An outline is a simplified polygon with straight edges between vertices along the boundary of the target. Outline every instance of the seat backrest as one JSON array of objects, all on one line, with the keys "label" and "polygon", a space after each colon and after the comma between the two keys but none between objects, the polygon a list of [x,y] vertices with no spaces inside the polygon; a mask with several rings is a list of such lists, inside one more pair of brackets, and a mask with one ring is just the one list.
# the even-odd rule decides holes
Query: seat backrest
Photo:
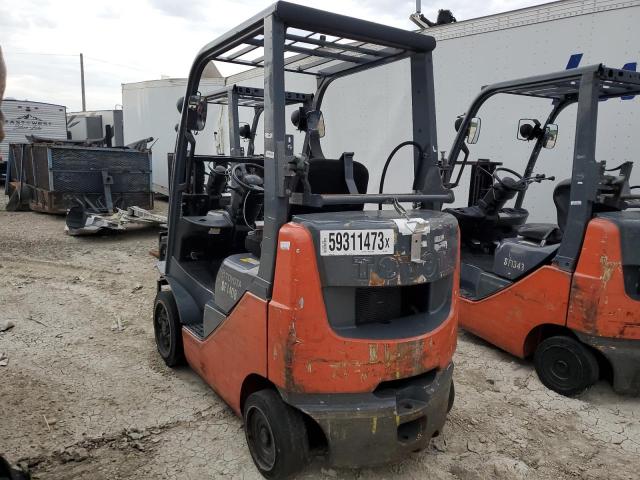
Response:
[{"label": "seat backrest", "polygon": [[554,189],[553,198],[557,213],[557,223],[561,232],[564,232],[568,216],[570,204],[570,199],[571,179],[566,179],[559,182]]},{"label": "seat backrest", "polygon": [[[345,180],[344,167],[343,162],[339,160],[329,159],[311,159],[309,162],[308,179],[312,194],[349,194],[349,190]],[[295,215],[307,213],[344,211],[351,210],[362,210],[364,207],[363,203],[358,205],[333,205],[325,207],[321,209],[311,207],[295,205],[291,205],[291,214]],[[356,186],[359,193],[366,193],[368,188],[369,174],[368,169],[361,163],[353,161],[353,175]],[[296,192],[303,192],[304,185],[299,181],[296,187]]]}]

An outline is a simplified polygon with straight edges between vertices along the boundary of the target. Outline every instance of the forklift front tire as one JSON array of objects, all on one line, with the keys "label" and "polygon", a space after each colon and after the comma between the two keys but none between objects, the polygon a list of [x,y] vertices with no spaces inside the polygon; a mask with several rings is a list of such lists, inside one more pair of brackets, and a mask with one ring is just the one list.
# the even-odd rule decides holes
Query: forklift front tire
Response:
[{"label": "forklift front tire", "polygon": [[547,387],[565,396],[573,396],[582,392],[594,384],[599,379],[599,366],[596,357],[589,348],[575,339],[567,336],[555,336],[546,339],[540,343],[535,352],[534,361],[537,373],[542,383]]},{"label": "forklift front tire", "polygon": [[179,318],[179,314],[175,300],[171,291],[161,290],[156,297],[154,307],[154,332],[158,352],[165,362],[170,367],[174,367],[184,363],[184,355],[182,339],[182,330]]},{"label": "forklift front tire", "polygon": [[302,469],[309,460],[309,443],[304,419],[301,413],[285,403],[275,390],[266,389],[255,392],[247,398],[243,414],[246,440],[254,463],[264,478],[276,480],[290,478]]}]

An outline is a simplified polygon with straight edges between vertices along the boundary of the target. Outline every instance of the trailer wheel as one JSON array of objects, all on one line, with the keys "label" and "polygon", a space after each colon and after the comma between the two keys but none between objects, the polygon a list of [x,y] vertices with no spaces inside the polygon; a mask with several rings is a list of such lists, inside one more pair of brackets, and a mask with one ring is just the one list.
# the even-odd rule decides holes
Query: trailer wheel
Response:
[{"label": "trailer wheel", "polygon": [[303,468],[309,459],[309,446],[306,428],[302,414],[285,403],[275,390],[265,389],[251,394],[247,399],[244,410],[244,427],[246,439],[254,463],[264,478],[273,479],[284,479],[292,476]]},{"label": "trailer wheel", "polygon": [[154,330],[157,349],[160,355],[169,367],[173,367],[184,363],[184,355],[182,339],[182,331],[177,306],[173,294],[169,291],[160,290],[156,297],[154,307]]},{"label": "trailer wheel", "polygon": [[535,352],[534,361],[537,373],[542,383],[547,387],[565,396],[571,396],[579,394],[595,383],[599,377],[599,366],[596,358],[589,348],[573,338],[566,336],[553,336],[541,342]]}]

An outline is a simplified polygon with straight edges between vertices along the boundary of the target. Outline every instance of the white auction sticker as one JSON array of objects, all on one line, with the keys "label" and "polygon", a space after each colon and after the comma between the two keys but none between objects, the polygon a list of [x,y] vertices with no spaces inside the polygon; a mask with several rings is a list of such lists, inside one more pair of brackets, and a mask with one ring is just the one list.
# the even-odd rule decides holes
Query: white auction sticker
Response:
[{"label": "white auction sticker", "polygon": [[320,256],[353,255],[373,255],[394,254],[394,229],[381,229],[379,230],[326,230],[320,231]]}]

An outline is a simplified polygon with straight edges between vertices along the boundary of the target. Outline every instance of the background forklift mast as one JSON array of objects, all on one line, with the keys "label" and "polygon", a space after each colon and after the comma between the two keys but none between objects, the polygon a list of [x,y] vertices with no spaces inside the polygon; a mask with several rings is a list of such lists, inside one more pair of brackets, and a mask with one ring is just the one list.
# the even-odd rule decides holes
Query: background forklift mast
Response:
[{"label": "background forklift mast", "polygon": [[[552,102],[551,111],[543,124],[534,119],[523,119],[518,126],[518,139],[533,141],[533,148],[523,174],[492,164],[485,174],[490,180],[490,188],[467,207],[448,209],[458,220],[461,232],[461,327],[522,358],[533,355],[540,380],[550,388],[567,395],[580,393],[598,379],[600,370],[613,371],[613,388],[620,393],[640,394],[640,259],[632,239],[640,238],[640,212],[631,210],[640,207],[640,195],[634,194],[629,182],[633,163],[626,160],[611,168],[596,160],[596,131],[599,101],[640,93],[640,76],[636,73],[596,65],[588,67],[489,85],[482,90],[461,122],[449,156],[443,163],[445,185],[456,186],[461,172],[469,163],[467,143],[476,143],[480,121],[477,113],[486,101],[498,94],[518,95]],[[527,189],[532,183],[556,179],[533,173],[542,148],[554,148],[558,133],[556,120],[565,107],[577,103],[576,130],[571,179],[560,181],[555,187],[553,197],[557,212],[557,224],[525,224],[529,213],[523,206]],[[506,207],[506,202],[516,198],[514,207]]]},{"label": "background forklift mast", "polygon": [[[154,327],[158,351],[168,365],[177,365],[183,358],[244,420],[247,442],[256,467],[268,478],[283,478],[303,467],[311,448],[320,448],[335,466],[382,464],[423,448],[441,431],[454,398],[452,356],[456,345],[459,251],[456,219],[440,211],[441,203],[453,201],[453,192],[443,187],[438,170],[432,63],[433,38],[419,34],[280,1],[203,48],[193,64],[183,102],[170,193],[167,247],[159,265],[161,271],[154,311]],[[411,64],[412,137],[391,150],[386,167],[400,147],[414,147],[413,183],[402,193],[385,193],[382,181],[377,193],[368,193],[369,170],[346,151],[337,159],[326,159],[319,144],[324,131],[321,101],[334,80],[404,59]],[[264,90],[234,87],[207,95],[198,91],[201,74],[210,60],[264,68]],[[208,103],[228,103],[232,155],[197,155],[197,133],[204,128]],[[264,155],[242,154],[237,108],[245,104],[264,116]],[[314,95],[286,92],[285,72],[315,76],[318,83]],[[285,107],[296,103],[291,125],[306,134],[301,154],[294,154],[292,138],[286,131]],[[257,124],[255,117],[246,134],[255,140]],[[401,201],[414,206],[406,211]]]}]

